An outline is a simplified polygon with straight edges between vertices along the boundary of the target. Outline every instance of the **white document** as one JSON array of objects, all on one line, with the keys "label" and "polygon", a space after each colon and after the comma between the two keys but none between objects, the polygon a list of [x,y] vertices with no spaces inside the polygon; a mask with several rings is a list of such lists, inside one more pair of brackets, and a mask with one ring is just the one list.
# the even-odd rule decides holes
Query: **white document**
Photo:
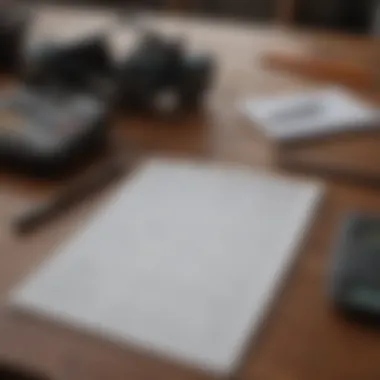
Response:
[{"label": "white document", "polygon": [[153,160],[144,165],[122,188],[113,201],[82,231],[50,258],[34,273],[11,293],[10,302],[12,307],[54,320],[116,342],[147,350],[219,375],[229,375],[235,370],[252,334],[257,330],[297,252],[298,247],[312,219],[323,191],[319,184],[296,181],[254,171],[246,167],[160,160]]},{"label": "white document", "polygon": [[275,96],[263,99],[247,99],[240,106],[242,110],[253,122],[254,126],[270,138],[277,140],[294,140],[323,137],[342,132],[366,130],[379,127],[380,117],[379,111],[373,107],[366,104],[344,89],[336,88],[327,89],[290,95]]}]

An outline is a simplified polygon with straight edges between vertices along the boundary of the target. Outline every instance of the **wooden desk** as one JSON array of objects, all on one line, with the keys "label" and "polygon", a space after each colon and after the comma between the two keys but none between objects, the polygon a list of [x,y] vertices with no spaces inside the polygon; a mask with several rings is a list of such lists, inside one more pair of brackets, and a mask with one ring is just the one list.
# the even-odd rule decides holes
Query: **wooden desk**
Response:
[{"label": "wooden desk", "polygon": [[[264,380],[372,380],[380,378],[380,335],[346,323],[333,313],[326,295],[327,266],[330,259],[331,239],[336,230],[339,220],[348,209],[380,211],[380,194],[372,190],[330,182],[325,204],[307,241],[292,275],[268,320],[260,339],[245,361],[238,378]],[[367,52],[368,45],[365,41],[310,35],[299,35],[270,28],[247,28],[236,25],[210,24],[206,22],[174,19],[151,20],[166,32],[180,32],[187,35],[192,46],[211,50],[219,57],[220,69],[219,77],[205,117],[170,124],[132,119],[121,119],[118,127],[130,144],[134,144],[147,155],[172,154],[241,162],[274,171],[274,149],[256,136],[236,110],[236,101],[247,94],[268,94],[316,86],[300,79],[260,69],[259,58],[264,49],[282,48],[297,52],[315,49],[315,44],[320,41],[333,48],[339,39],[341,52],[350,51],[357,57],[359,51]],[[35,366],[54,375],[57,380],[152,379],[178,380],[207,379],[204,375],[91,338],[22,316],[9,314],[4,304],[0,309],[0,357]],[[2,175],[0,191],[0,290],[4,303],[7,291],[54,250],[55,246],[69,237],[109,194],[104,194],[88,202],[39,233],[23,240],[15,238],[10,231],[10,224],[15,215],[51,191],[50,187],[30,182],[12,179]],[[94,23],[86,12],[74,17],[69,11],[44,10],[40,15],[35,35],[49,35],[59,32],[72,32],[92,23],[99,25],[99,19]],[[127,40],[131,40],[131,32],[123,31],[115,39],[115,47],[120,50]],[[98,14],[93,17],[107,18]]]}]

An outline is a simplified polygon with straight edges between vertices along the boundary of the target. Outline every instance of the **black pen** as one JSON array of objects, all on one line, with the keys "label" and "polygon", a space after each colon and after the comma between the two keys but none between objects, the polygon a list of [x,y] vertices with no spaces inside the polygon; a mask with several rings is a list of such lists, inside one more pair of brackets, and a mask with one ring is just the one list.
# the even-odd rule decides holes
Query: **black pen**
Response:
[{"label": "black pen", "polygon": [[123,160],[114,158],[109,162],[84,179],[65,190],[54,198],[33,209],[15,220],[14,227],[15,231],[19,234],[27,234],[31,233],[37,229],[81,202],[94,193],[101,190],[115,180],[122,177],[126,170],[126,165]]}]

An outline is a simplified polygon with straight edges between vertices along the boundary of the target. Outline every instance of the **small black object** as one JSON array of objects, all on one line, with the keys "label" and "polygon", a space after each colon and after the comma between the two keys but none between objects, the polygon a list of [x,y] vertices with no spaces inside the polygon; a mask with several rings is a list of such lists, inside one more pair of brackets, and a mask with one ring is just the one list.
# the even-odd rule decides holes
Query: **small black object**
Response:
[{"label": "small black object", "polygon": [[214,66],[212,58],[206,55],[193,55],[187,54],[184,44],[179,40],[175,41],[166,39],[156,34],[147,33],[134,51],[120,65],[117,76],[118,90],[118,101],[125,109],[138,109],[143,110],[152,109],[162,94],[169,93],[176,97],[177,109],[193,109],[202,104],[205,95],[211,84],[214,70]]},{"label": "small black object", "polygon": [[0,98],[0,163],[4,167],[42,178],[57,178],[66,175],[82,161],[100,152],[106,147],[108,131],[108,112],[106,106],[100,101],[89,96],[79,95],[68,96],[50,92],[46,94],[33,92],[25,88],[19,88],[6,93]]},{"label": "small black object", "polygon": [[4,5],[0,4],[0,70],[6,72],[17,73],[21,66],[22,54],[29,22],[29,15],[25,10],[18,7],[14,4],[8,5]]},{"label": "small black object", "polygon": [[47,376],[43,374],[37,373],[33,370],[31,370],[14,365],[16,364],[0,363],[0,379],[3,380],[51,380]]},{"label": "small black object", "polygon": [[25,57],[25,67],[24,78],[27,83],[36,87],[58,87],[63,90],[99,93],[109,86],[113,73],[113,63],[108,48],[107,42],[105,36],[101,35],[97,35],[78,40],[60,44],[50,44],[32,49]]},{"label": "small black object", "polygon": [[332,283],[332,293],[334,302],[338,309],[342,311],[348,316],[357,320],[373,324],[380,325],[380,216],[360,215],[352,215],[344,222],[342,230],[340,234],[336,251],[334,255],[334,262],[331,281]]},{"label": "small black object", "polygon": [[102,189],[113,181],[119,178],[125,173],[126,165],[124,161],[116,157],[102,167],[96,169],[95,173],[88,176],[53,199],[22,216],[15,222],[15,229],[18,234],[29,234],[58,216],[77,204],[88,198],[92,194]]}]

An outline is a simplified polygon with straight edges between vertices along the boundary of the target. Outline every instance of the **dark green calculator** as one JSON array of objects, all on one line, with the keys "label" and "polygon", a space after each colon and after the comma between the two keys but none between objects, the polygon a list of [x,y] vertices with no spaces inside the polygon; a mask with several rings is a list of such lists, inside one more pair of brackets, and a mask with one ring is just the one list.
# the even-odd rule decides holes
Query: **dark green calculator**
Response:
[{"label": "dark green calculator", "polygon": [[64,175],[81,162],[87,158],[91,158],[94,154],[103,150],[107,143],[108,125],[108,111],[104,103],[89,95],[73,94],[63,94],[51,92],[41,93],[22,87],[18,87],[12,90],[4,91],[0,94],[0,166],[5,168],[19,171],[34,176],[50,178],[57,178]]},{"label": "dark green calculator", "polygon": [[372,215],[362,215],[356,214],[348,217],[343,224],[334,254],[333,268],[331,277],[332,293],[334,301],[337,307],[348,315],[357,319],[374,323],[380,323],[380,216]]}]

